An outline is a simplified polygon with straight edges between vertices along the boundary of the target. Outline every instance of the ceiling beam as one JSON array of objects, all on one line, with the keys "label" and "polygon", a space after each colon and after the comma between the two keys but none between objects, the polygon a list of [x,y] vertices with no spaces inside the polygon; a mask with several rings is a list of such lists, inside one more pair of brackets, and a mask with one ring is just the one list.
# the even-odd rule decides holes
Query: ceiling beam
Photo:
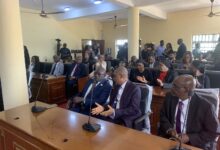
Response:
[{"label": "ceiling beam", "polygon": [[167,13],[164,11],[155,6],[148,6],[144,7],[140,7],[140,13],[155,19],[164,20],[168,19],[167,18]]}]

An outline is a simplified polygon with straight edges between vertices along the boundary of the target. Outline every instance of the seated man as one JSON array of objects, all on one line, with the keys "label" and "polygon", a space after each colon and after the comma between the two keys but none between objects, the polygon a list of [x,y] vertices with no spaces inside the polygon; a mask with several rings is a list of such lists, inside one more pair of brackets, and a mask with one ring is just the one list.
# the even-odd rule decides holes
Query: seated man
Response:
[{"label": "seated man", "polygon": [[151,68],[158,69],[159,67],[159,63],[160,62],[156,61],[155,56],[156,55],[152,54],[148,56],[147,61],[145,65],[146,67]]},{"label": "seated man", "polygon": [[128,72],[126,68],[124,67],[118,67],[114,72],[114,79],[117,85],[114,87],[110,97],[110,101],[108,105],[104,106],[98,103],[96,103],[97,107],[92,109],[92,114],[94,115],[98,115],[100,114],[101,116],[108,117],[107,120],[121,125],[124,125],[131,128],[133,123],[134,119],[138,118],[141,114],[140,107],[139,108],[141,97],[141,92],[139,87],[128,80]]},{"label": "seated man", "polygon": [[212,150],[212,146],[217,136],[216,133],[219,122],[214,109],[213,105],[205,99],[197,94],[193,92],[195,88],[195,81],[191,75],[181,75],[176,78],[173,83],[173,87],[170,93],[166,94],[165,100],[160,113],[160,123],[159,134],[164,137],[174,137],[178,138],[184,143],[201,148],[207,150]]},{"label": "seated man", "polygon": [[133,82],[144,83],[151,84],[153,81],[153,77],[152,73],[148,70],[144,68],[144,62],[140,60],[137,63],[137,69],[133,69],[131,70],[129,79]]},{"label": "seated man", "polygon": [[54,62],[51,69],[50,74],[55,76],[59,76],[63,75],[64,69],[64,65],[62,61],[59,56],[55,55],[53,57]]},{"label": "seated man", "polygon": [[91,106],[95,105],[95,102],[99,103],[103,106],[106,102],[110,94],[112,87],[109,82],[108,79],[105,78],[106,72],[104,68],[99,68],[94,72],[94,76],[95,78],[89,80],[83,89],[84,90],[80,93],[70,101],[69,102],[69,109],[74,111],[86,114],[89,114],[90,107],[90,103],[93,105]]},{"label": "seated man", "polygon": [[75,61],[76,62],[72,64],[70,68],[68,68],[66,75],[67,79],[66,82],[66,86],[67,98],[71,98],[75,93],[76,95],[76,90],[74,94],[74,86],[78,85],[77,84],[77,82],[79,78],[87,76],[86,66],[82,63],[82,58],[81,56],[77,56]]}]

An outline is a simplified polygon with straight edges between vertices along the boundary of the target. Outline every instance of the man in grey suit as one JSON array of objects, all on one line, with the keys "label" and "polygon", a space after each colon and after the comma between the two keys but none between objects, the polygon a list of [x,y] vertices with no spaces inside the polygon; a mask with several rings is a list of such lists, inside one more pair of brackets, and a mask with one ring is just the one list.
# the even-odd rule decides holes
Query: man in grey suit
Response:
[{"label": "man in grey suit", "polygon": [[178,138],[184,143],[201,148],[207,150],[213,150],[215,149],[214,145],[217,134],[216,134],[219,123],[213,106],[209,101],[200,95],[193,92],[196,83],[191,75],[181,75],[176,78],[173,83],[173,86],[170,93],[167,93],[165,100],[160,113],[160,123],[159,134],[164,137],[168,138],[173,137]]},{"label": "man in grey suit", "polygon": [[59,76],[63,75],[64,69],[64,65],[62,61],[59,56],[55,55],[53,56],[54,62],[51,69],[50,74],[52,75]]},{"label": "man in grey suit", "polygon": [[97,107],[92,109],[92,114],[95,115],[100,115],[108,118],[106,120],[128,127],[132,128],[132,126],[134,119],[138,118],[141,114],[140,108],[141,92],[139,87],[128,80],[128,72],[126,68],[124,67],[118,67],[114,72],[114,80],[116,83],[116,85],[111,93],[110,100],[109,104],[105,106],[101,106],[100,104],[96,103]]}]

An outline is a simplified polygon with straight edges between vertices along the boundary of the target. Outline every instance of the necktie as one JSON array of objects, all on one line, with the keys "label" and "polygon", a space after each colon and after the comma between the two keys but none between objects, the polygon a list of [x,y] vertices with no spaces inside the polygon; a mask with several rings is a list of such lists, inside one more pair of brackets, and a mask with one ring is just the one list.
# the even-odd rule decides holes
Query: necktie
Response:
[{"label": "necktie", "polygon": [[71,76],[74,76],[74,74],[78,65],[79,64],[76,64],[71,74]]},{"label": "necktie", "polygon": [[183,106],[183,103],[180,101],[178,105],[178,108],[176,118],[176,130],[178,134],[181,133],[181,114]]},{"label": "necktie", "polygon": [[120,94],[119,92],[121,88],[121,85],[118,89],[117,94],[113,103],[112,107],[115,109],[117,108],[117,103],[119,102]]}]

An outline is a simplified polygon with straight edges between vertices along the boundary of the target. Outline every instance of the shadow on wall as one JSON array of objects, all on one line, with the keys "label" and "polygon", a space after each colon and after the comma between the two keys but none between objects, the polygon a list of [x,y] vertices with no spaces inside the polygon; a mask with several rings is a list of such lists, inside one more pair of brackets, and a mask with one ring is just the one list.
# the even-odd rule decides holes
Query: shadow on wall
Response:
[{"label": "shadow on wall", "polygon": [[0,81],[0,111],[3,111],[4,110],[3,101],[2,92],[1,83],[1,79]]}]

